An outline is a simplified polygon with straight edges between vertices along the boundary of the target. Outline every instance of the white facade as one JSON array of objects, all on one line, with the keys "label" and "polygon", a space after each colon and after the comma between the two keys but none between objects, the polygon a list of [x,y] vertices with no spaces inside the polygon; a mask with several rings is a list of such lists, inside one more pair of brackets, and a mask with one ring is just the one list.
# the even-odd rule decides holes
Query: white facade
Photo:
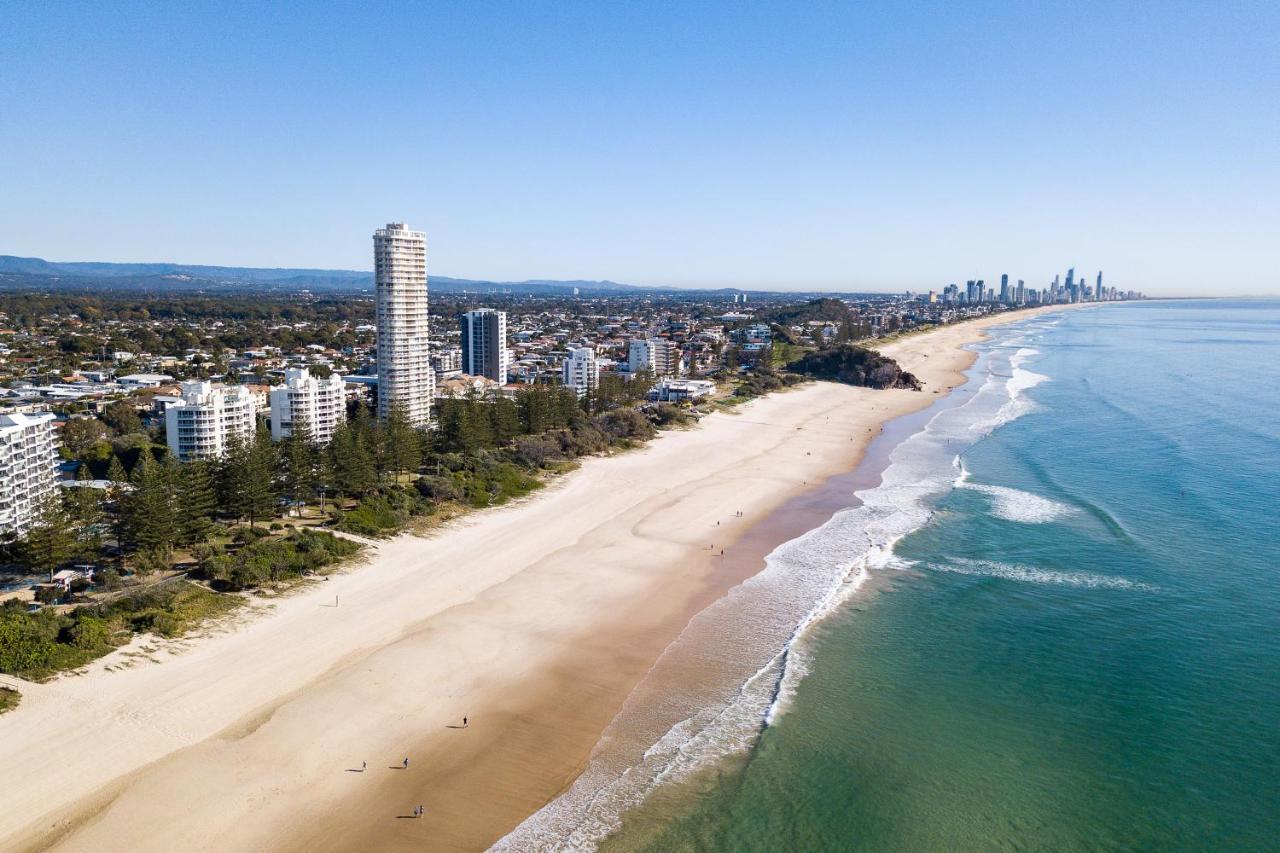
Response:
[{"label": "white facade", "polygon": [[594,349],[587,347],[571,349],[562,366],[562,381],[565,386],[572,387],[581,397],[589,391],[594,390],[599,386],[599,364],[596,358]]},{"label": "white facade", "polygon": [[460,316],[462,361],[462,371],[473,376],[482,376],[500,383],[506,383],[511,354],[506,345],[507,317],[506,312],[485,308],[465,312]]},{"label": "white facade", "polygon": [[648,391],[648,399],[652,401],[675,402],[682,402],[695,400],[712,394],[715,390],[715,383],[711,381],[701,380],[664,378]]},{"label": "white facade", "polygon": [[279,441],[292,435],[295,423],[305,422],[314,442],[325,445],[331,440],[334,432],[346,419],[345,384],[340,375],[333,374],[323,379],[311,375],[307,368],[293,368],[285,371],[285,385],[270,390],[271,431],[273,440]]},{"label": "white facade", "polygon": [[243,386],[216,386],[206,381],[182,382],[182,398],[168,407],[165,412],[167,441],[170,452],[183,462],[198,459],[217,459],[224,455],[233,436],[238,436],[245,442],[252,440],[256,430],[257,405],[250,390]]},{"label": "white facade", "polygon": [[56,487],[57,464],[53,426],[54,415],[48,412],[35,414],[12,413],[0,414],[0,532],[23,535],[36,519],[42,502]]},{"label": "white facade", "polygon": [[671,340],[663,338],[653,339],[632,339],[629,345],[629,371],[633,374],[646,370],[656,376],[678,375],[680,371],[680,363],[681,355],[679,347]]},{"label": "white facade", "polygon": [[431,353],[431,361],[435,375],[436,387],[445,379],[462,373],[462,352],[460,347],[453,346],[439,347]]},{"label": "white facade", "polygon": [[434,393],[434,375],[428,347],[428,294],[425,232],[410,231],[403,223],[392,223],[374,233],[376,303],[378,392],[378,416],[384,419],[395,404],[401,406],[411,424],[425,428],[429,421],[431,399]]}]

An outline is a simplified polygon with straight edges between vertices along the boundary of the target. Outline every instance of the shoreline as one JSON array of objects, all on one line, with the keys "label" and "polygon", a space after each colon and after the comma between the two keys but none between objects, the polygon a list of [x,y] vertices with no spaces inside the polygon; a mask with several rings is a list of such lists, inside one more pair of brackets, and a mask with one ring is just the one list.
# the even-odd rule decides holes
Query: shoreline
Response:
[{"label": "shoreline", "polygon": [[[1016,321],[1044,311],[1021,311],[899,339],[882,349],[927,382],[925,393],[860,389],[816,383],[745,404],[730,414],[711,415],[694,431],[670,433],[625,456],[593,459],[534,498],[462,520],[445,535],[424,540],[403,536],[378,546],[366,566],[277,605],[277,613],[166,660],[119,673],[97,671],[39,686],[19,710],[0,719],[0,775],[18,795],[0,826],[1,849],[154,849],[255,848],[342,849],[375,841],[378,848],[478,849],[496,840],[574,781],[610,721],[655,660],[695,614],[762,567],[765,553],[828,518],[836,478],[854,476],[869,444],[887,422],[931,405],[960,383],[975,354],[961,348],[995,323]],[[47,730],[74,733],[59,745],[21,740]],[[15,772],[33,761],[57,768],[34,780]],[[344,607],[325,614],[314,599],[342,593]],[[429,805],[426,819],[401,821],[419,801]],[[386,770],[407,750],[414,758],[409,771]],[[472,719],[468,729],[451,728],[465,713]],[[368,773],[348,773],[368,759]]]}]

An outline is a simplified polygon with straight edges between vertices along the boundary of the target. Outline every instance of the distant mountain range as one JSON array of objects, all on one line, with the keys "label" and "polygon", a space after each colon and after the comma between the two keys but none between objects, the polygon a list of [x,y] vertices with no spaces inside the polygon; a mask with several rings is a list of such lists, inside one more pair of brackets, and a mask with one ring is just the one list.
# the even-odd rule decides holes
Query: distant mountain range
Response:
[{"label": "distant mountain range", "polygon": [[[367,271],[320,269],[235,267],[158,263],[54,262],[37,258],[0,255],[0,288],[10,289],[138,291],[143,292],[172,291],[258,291],[335,293],[367,291],[373,288],[373,274]],[[501,282],[430,276],[430,287],[441,292],[479,291],[545,295],[569,293],[576,287],[583,294],[617,293],[630,291],[663,290],[607,281],[584,281],[531,280],[516,282]]]}]

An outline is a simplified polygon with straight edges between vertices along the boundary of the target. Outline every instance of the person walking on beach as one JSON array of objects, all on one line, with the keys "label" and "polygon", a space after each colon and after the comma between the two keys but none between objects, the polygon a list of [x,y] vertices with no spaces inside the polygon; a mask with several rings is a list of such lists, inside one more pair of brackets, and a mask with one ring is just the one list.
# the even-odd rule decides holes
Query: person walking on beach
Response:
[{"label": "person walking on beach", "polygon": [[424,806],[420,804],[417,808],[418,812],[418,816],[420,819],[425,811]]},{"label": "person walking on beach", "polygon": [[403,761],[403,766],[406,770],[409,765],[409,758],[405,757]]},{"label": "person walking on beach", "polygon": [[465,715],[462,719],[463,719],[463,725],[465,728],[468,724],[468,719]]},{"label": "person walking on beach", "polygon": [[367,769],[367,761],[362,761],[362,765],[361,772],[365,772]]}]

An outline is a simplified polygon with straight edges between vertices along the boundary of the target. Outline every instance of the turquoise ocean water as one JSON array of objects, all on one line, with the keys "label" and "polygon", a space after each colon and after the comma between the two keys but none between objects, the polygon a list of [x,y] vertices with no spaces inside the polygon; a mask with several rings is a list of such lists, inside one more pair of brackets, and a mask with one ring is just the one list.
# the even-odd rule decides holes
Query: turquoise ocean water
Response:
[{"label": "turquoise ocean water", "polygon": [[672,728],[636,762],[533,819],[560,840],[548,846],[635,850],[1278,850],[1280,838],[1280,302],[1214,300],[1117,304],[1035,318],[996,330],[962,390],[922,419],[928,426],[896,446],[879,487],[859,492],[862,504],[769,557],[778,588],[805,590],[794,602],[764,582],[753,594],[790,614],[785,631],[736,604],[745,637],[767,635],[773,652],[735,641],[760,659],[751,679]]}]

